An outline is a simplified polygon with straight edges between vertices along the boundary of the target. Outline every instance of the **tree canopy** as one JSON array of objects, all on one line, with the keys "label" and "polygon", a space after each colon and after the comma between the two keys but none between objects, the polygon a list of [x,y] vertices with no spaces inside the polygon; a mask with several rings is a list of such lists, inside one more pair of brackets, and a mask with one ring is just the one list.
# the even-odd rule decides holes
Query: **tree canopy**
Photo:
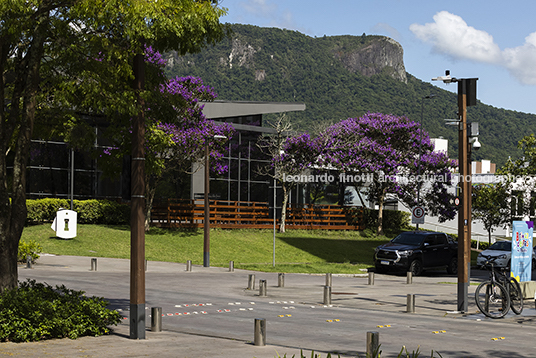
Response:
[{"label": "tree canopy", "polygon": [[0,94],[4,99],[4,105],[0,109],[0,236],[0,291],[17,285],[17,268],[16,259],[19,241],[26,218],[26,166],[34,126],[41,132],[53,132],[69,136],[74,146],[84,138],[84,123],[78,114],[82,113],[105,116],[111,127],[128,131],[129,120],[139,112],[138,96],[162,109],[173,110],[173,102],[166,106],[167,100],[158,87],[162,80],[158,66],[148,66],[147,89],[139,92],[131,86],[134,78],[133,59],[143,53],[148,45],[159,51],[175,50],[182,54],[199,50],[222,39],[227,29],[218,20],[226,11],[211,1],[181,0],[165,0],[153,1],[131,0],[10,0],[0,3]]},{"label": "tree canopy", "polygon": [[[429,214],[437,215],[441,221],[451,219],[457,214],[450,202],[454,195],[446,190],[451,183],[451,172],[457,163],[449,158],[445,152],[433,152],[434,148],[427,133],[421,131],[419,124],[406,118],[378,113],[368,113],[358,118],[350,118],[330,126],[316,139],[319,147],[324,148],[318,164],[325,167],[330,166],[350,174],[370,173],[373,180],[367,184],[369,199],[378,204],[380,210],[378,228],[378,233],[382,233],[382,216],[383,204],[388,194],[394,195],[409,207],[419,204],[424,205]],[[418,196],[427,200],[416,201]]]}]

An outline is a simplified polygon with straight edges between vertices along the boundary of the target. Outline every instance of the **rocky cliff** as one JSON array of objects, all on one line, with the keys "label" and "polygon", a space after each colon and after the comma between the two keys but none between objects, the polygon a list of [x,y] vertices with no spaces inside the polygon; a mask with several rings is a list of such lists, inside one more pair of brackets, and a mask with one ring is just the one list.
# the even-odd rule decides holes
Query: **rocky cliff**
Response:
[{"label": "rocky cliff", "polygon": [[378,37],[361,48],[349,51],[339,50],[334,51],[334,57],[342,62],[343,66],[349,71],[353,73],[358,72],[365,76],[369,77],[387,71],[392,77],[405,83],[407,83],[406,73],[403,58],[403,49],[401,45],[393,39],[385,37]]},{"label": "rocky cliff", "polygon": [[[358,73],[367,77],[385,73],[399,81],[407,83],[406,73],[403,58],[403,47],[393,39],[382,36],[345,36],[314,38],[294,32],[277,29],[263,29],[250,26],[234,25],[232,37],[219,44],[214,48],[205,50],[203,56],[188,56],[180,58],[174,53],[169,54],[168,73],[174,66],[185,67],[194,67],[202,57],[204,66],[207,62],[217,63],[221,70],[243,68],[251,70],[251,76],[257,81],[263,81],[277,73],[286,72],[297,66],[303,67],[316,68],[323,66],[333,66],[336,62],[353,74]],[[291,32],[293,36],[286,36]]]}]

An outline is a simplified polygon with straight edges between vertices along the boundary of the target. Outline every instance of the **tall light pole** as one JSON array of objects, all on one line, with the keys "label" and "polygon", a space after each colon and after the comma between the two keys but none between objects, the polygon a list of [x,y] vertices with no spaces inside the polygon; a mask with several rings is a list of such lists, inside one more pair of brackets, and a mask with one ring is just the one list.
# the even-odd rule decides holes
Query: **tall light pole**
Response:
[{"label": "tall light pole", "polygon": [[[421,184],[424,181],[420,181],[421,169],[421,165],[422,143],[423,134],[424,118],[424,99],[430,99],[436,96],[433,94],[429,95],[428,95],[421,98],[421,113],[420,132],[419,147],[418,168],[418,179]],[[420,198],[420,190],[421,186],[420,184],[417,189],[417,205],[421,205]],[[419,227],[419,225],[417,222],[416,224],[416,228],[418,231]]]},{"label": "tall light pole", "polygon": [[472,208],[471,197],[471,180],[472,182],[471,169],[470,152],[467,121],[467,106],[471,106],[476,105],[476,82],[479,78],[469,78],[457,79],[450,76],[450,71],[447,70],[444,75],[431,80],[438,80],[447,83],[458,82],[459,150],[459,187],[461,191],[461,201],[458,214],[458,268],[457,307],[459,312],[468,312],[468,289],[470,282],[471,236],[471,212]]},{"label": "tall light pole", "polygon": [[138,106],[138,114],[134,117],[132,135],[131,196],[131,243],[130,266],[130,339],[145,339],[145,318],[146,314],[145,309],[145,214],[144,210],[145,204],[145,152],[144,148],[145,138],[145,126],[144,101],[141,93],[144,89],[145,72],[144,67],[144,57],[141,53],[135,55],[133,67],[135,78],[133,87],[136,93]]},{"label": "tall light pole", "polygon": [[203,267],[210,267],[210,205],[209,201],[210,183],[210,175],[209,158],[209,139],[227,139],[227,137],[222,135],[214,135],[213,137],[209,137],[205,138],[205,155],[204,196],[204,234],[203,257]]}]

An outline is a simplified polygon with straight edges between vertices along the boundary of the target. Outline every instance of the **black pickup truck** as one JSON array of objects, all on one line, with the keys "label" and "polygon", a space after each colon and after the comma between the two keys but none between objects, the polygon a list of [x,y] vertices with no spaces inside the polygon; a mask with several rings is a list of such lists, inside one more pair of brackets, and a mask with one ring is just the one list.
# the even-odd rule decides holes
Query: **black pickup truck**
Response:
[{"label": "black pickup truck", "polygon": [[375,249],[374,258],[376,272],[385,272],[391,270],[401,270],[410,271],[415,276],[420,275],[424,269],[440,267],[446,267],[448,274],[457,274],[458,265],[457,254],[457,243],[449,236],[443,233],[435,232],[417,232],[404,232],[389,242],[379,246]]}]

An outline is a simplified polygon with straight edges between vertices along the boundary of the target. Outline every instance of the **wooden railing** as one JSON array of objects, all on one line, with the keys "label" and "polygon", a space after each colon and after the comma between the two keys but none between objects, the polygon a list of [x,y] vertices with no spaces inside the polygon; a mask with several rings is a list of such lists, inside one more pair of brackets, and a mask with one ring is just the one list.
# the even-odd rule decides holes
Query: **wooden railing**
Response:
[{"label": "wooden railing", "polygon": [[[286,229],[317,229],[340,230],[360,230],[364,228],[361,211],[351,207],[331,205],[306,205],[287,207]],[[251,202],[216,200],[210,200],[210,226],[221,228],[261,228],[268,229],[273,228],[273,220],[270,216],[270,209],[267,202]],[[160,227],[173,228],[202,228],[204,221],[204,200],[177,200],[171,199],[164,202],[156,203],[153,207],[151,214],[151,225]],[[279,220],[275,225],[279,227]]]}]

